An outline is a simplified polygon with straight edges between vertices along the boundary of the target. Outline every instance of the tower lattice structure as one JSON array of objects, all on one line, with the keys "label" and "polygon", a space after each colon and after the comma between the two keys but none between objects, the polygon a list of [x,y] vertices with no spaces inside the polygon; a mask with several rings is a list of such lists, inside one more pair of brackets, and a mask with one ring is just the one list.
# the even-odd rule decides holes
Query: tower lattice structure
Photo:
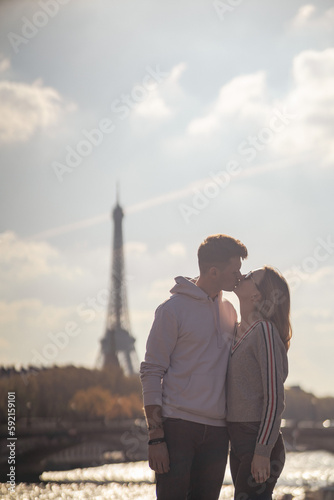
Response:
[{"label": "tower lattice structure", "polygon": [[117,195],[117,201],[112,213],[114,224],[113,244],[112,257],[110,294],[107,315],[106,328],[104,337],[101,341],[102,361],[103,367],[120,366],[123,370],[125,374],[130,375],[138,372],[138,360],[135,349],[135,339],[131,334],[129,316],[127,302],[126,283],[124,269],[124,260],[123,239],[122,224],[124,213],[118,201]]}]

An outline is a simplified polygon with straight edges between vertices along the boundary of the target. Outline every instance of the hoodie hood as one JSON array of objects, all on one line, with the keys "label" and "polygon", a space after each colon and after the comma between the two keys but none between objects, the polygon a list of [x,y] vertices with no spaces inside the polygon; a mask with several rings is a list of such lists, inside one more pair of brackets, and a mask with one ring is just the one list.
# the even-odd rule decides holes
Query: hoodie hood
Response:
[{"label": "hoodie hood", "polygon": [[[171,294],[181,294],[192,298],[198,300],[207,301],[209,297],[206,292],[199,288],[196,284],[197,279],[187,277],[179,276],[174,279],[176,283],[170,291]],[[222,292],[218,295],[221,296]]]}]

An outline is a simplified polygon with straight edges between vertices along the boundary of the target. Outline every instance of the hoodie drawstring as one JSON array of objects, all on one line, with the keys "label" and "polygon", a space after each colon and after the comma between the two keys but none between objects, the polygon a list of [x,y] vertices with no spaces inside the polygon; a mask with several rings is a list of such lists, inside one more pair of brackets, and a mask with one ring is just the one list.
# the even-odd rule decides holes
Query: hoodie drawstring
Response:
[{"label": "hoodie drawstring", "polygon": [[213,311],[215,323],[217,340],[217,347],[222,350],[223,345],[222,338],[222,334],[220,324],[219,304],[218,297],[214,300],[210,299],[213,305],[214,309],[214,311]]}]

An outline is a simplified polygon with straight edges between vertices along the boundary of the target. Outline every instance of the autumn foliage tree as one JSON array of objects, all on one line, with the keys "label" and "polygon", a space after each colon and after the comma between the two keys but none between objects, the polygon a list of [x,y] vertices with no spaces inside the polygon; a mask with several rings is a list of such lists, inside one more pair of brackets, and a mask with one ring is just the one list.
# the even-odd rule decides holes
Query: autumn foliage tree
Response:
[{"label": "autumn foliage tree", "polygon": [[122,418],[131,418],[143,416],[142,405],[142,401],[138,394],[133,393],[126,396],[113,395],[106,389],[96,386],[98,387],[91,387],[85,390],[78,390],[70,402],[70,406],[77,415],[91,418],[98,417],[102,417],[111,419]]},{"label": "autumn foliage tree", "polygon": [[16,415],[18,419],[25,417],[55,418],[62,419],[77,417],[84,418],[98,417],[117,418],[121,416],[134,417],[143,416],[141,394],[141,384],[138,376],[126,377],[121,369],[117,367],[101,370],[91,370],[86,368],[71,366],[60,367],[55,366],[48,368],[40,369],[26,373],[17,373],[0,378],[0,421],[5,423],[7,416],[7,395],[9,391],[15,392],[16,402]]}]

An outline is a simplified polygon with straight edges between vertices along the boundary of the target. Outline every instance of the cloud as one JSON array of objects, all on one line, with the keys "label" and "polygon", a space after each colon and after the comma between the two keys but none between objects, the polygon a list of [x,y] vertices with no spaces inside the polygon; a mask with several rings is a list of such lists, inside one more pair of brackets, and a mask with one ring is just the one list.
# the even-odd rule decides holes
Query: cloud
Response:
[{"label": "cloud", "polygon": [[[85,251],[66,256],[53,246],[43,241],[24,240],[11,231],[1,234],[0,271],[0,326],[2,333],[2,342],[6,349],[6,363],[10,363],[19,358],[23,364],[30,364],[33,359],[32,349],[36,349],[42,352],[46,345],[51,342],[49,333],[63,332],[67,322],[72,321],[77,323],[81,329],[80,342],[87,344],[86,358],[89,365],[92,345],[98,350],[98,340],[103,334],[107,305],[109,280],[106,276],[106,270],[110,270],[110,247],[97,250],[87,256]],[[185,246],[177,241],[172,242],[165,248],[157,252],[140,241],[131,241],[126,244],[126,278],[130,297],[137,305],[134,310],[130,309],[131,322],[138,339],[139,352],[143,354],[145,337],[139,333],[148,331],[156,304],[168,297],[173,281],[171,277],[164,282],[163,277],[177,275],[187,262],[187,252]],[[52,358],[52,362],[64,362],[69,359],[79,360],[75,351],[76,341],[74,338],[65,349],[58,349],[57,356]],[[160,282],[155,281],[160,275]]]},{"label": "cloud", "polygon": [[4,55],[0,53],[0,73],[7,71],[10,67],[11,66],[10,59],[3,56]]},{"label": "cloud", "polygon": [[[295,265],[289,269],[285,270],[283,273],[289,285],[292,297],[298,297],[299,289],[306,293],[323,295],[322,291],[327,288],[331,289],[331,283],[333,282],[334,274],[334,266],[328,265],[324,265],[324,260],[328,261],[331,257],[331,253],[323,256],[323,260],[319,261],[315,257],[310,255],[300,261],[299,265]],[[328,293],[324,299],[323,297],[323,303],[328,297]]]},{"label": "cloud", "polygon": [[38,299],[27,298],[27,299],[12,301],[0,301],[0,320],[1,330],[7,332],[7,338],[10,331],[14,336],[14,332],[21,337],[23,325],[25,334],[29,331],[30,335],[40,330],[50,330],[63,327],[64,323],[70,318],[74,311],[69,307],[59,307],[51,305],[46,305],[42,300]]},{"label": "cloud", "polygon": [[328,320],[333,320],[334,322],[334,315],[332,309],[326,308],[317,307],[310,309],[311,308],[307,308],[303,307],[305,308],[300,308],[294,311],[294,319],[298,319],[300,318],[308,320],[308,319],[317,320],[315,321],[321,320],[319,321]]},{"label": "cloud", "polygon": [[[126,260],[126,268],[131,278],[131,282],[128,287],[130,296],[134,298],[137,303],[142,305],[144,310],[151,308],[151,314],[157,304],[168,298],[170,290],[174,284],[173,276],[177,276],[184,273],[196,271],[189,271],[189,267],[193,267],[191,263],[191,259],[187,258],[188,254],[187,248],[181,243],[176,241],[171,243],[164,248],[157,251],[153,248],[149,247],[142,248],[141,252],[132,253]],[[196,265],[196,258],[193,258],[194,265]]]},{"label": "cloud", "polygon": [[182,257],[186,256],[187,253],[186,248],[184,244],[177,242],[179,243],[174,243],[168,246],[167,247],[167,252],[172,256]]},{"label": "cloud", "polygon": [[[86,343],[92,344],[85,351],[87,360],[92,356],[92,348],[97,347],[95,338],[96,330],[102,332],[102,322],[105,318],[105,311],[95,313],[93,321],[89,323],[79,316],[75,306],[60,306],[44,304],[43,300],[27,298],[22,300],[6,301],[0,301],[0,327],[2,334],[0,345],[5,348],[5,355],[3,361],[9,364],[19,359],[21,365],[41,364],[40,359],[44,357],[43,364],[62,364],[74,359],[78,350]],[[75,360],[81,365],[84,356]],[[36,359],[36,351],[40,354]],[[90,363],[95,362],[92,357]]]},{"label": "cloud", "polygon": [[[72,254],[65,254],[46,242],[25,240],[12,232],[6,232],[0,235],[0,317],[1,345],[7,346],[3,362],[12,363],[19,359],[23,364],[33,363],[33,349],[38,349],[41,353],[49,343],[54,344],[50,349],[54,351],[52,358],[45,358],[52,362],[67,362],[72,359],[80,363],[93,363],[91,356],[92,348],[98,348],[96,334],[102,335],[106,312],[108,295],[106,270],[109,266],[109,253],[105,253],[102,248],[95,248],[93,253],[77,247]],[[70,321],[80,328],[80,337],[68,335],[68,342],[61,348],[57,346],[57,341],[50,338],[60,332],[65,332]],[[77,355],[78,348],[82,350],[82,355]],[[60,333],[59,337],[65,337]]]},{"label": "cloud", "polygon": [[307,4],[300,7],[295,17],[292,21],[292,26],[295,28],[301,27],[313,19],[316,11],[316,7],[311,4]]},{"label": "cloud", "polygon": [[135,255],[140,255],[138,256],[145,254],[147,250],[147,244],[140,242],[131,241],[126,243],[125,242],[124,248],[125,252],[128,256]]},{"label": "cloud", "polygon": [[[333,365],[331,357],[334,345],[333,333],[334,329],[333,298],[333,289],[334,265],[328,265],[320,268],[313,273],[303,273],[303,277],[298,288],[291,293],[291,316],[293,332],[291,343],[291,352],[289,352],[289,362],[290,380],[295,382],[302,383],[303,387],[312,386],[316,393],[332,393]],[[312,373],[312,383],[308,373]]]},{"label": "cloud", "polygon": [[179,97],[182,92],[181,88],[179,84],[179,80],[186,68],[185,63],[180,63],[173,67],[167,78],[150,90],[146,99],[135,107],[133,115],[134,120],[142,119],[142,118],[155,120],[162,120],[170,117],[174,114],[173,103],[177,97]]},{"label": "cloud", "polygon": [[150,299],[154,299],[157,303],[161,302],[167,298],[168,298],[169,294],[169,290],[173,287],[175,283],[174,284],[173,280],[168,278],[169,279],[157,280],[153,281],[150,285],[148,296]]},{"label": "cloud", "polygon": [[[244,169],[237,178],[256,176],[276,168],[292,167],[306,158],[305,164],[316,160],[317,167],[334,165],[334,144],[332,140],[334,129],[334,47],[321,51],[307,50],[297,55],[292,62],[292,80],[291,87],[279,101],[269,97],[269,91],[265,73],[260,72],[235,78],[222,87],[217,98],[202,115],[190,121],[185,134],[174,139],[174,144],[178,143],[186,144],[193,151],[199,144],[212,152],[212,144],[221,143],[221,132],[224,128],[228,131],[224,140],[226,144],[238,128],[244,132],[247,140],[251,134],[268,128],[268,124],[278,111],[284,117],[279,124],[281,130],[273,134],[273,139],[267,144],[262,145],[269,160],[262,163],[257,159],[258,167]],[[179,188],[127,207],[124,212],[131,214],[181,200],[194,195],[194,191],[202,188],[209,182],[213,183],[211,178],[204,178]],[[78,222],[46,230],[31,237],[35,239],[49,238],[108,221],[110,216],[107,212]],[[178,65],[172,70],[169,83],[176,93],[180,75],[185,70],[185,65]],[[194,136],[203,135],[204,140],[194,142]],[[237,145],[233,151],[238,152]],[[275,156],[275,162],[270,161]]]},{"label": "cloud", "polygon": [[0,336],[0,348],[1,350],[6,349],[8,349],[10,346],[10,344],[7,339],[1,338]]},{"label": "cloud", "polygon": [[1,250],[0,257],[0,291],[6,293],[7,287],[16,285],[42,277],[53,275],[67,281],[73,281],[82,274],[82,270],[78,267],[69,267],[62,261],[62,257],[56,249],[46,242],[30,241],[20,239],[15,233],[7,231],[0,235],[0,246]]},{"label": "cloud", "polygon": [[[322,334],[328,334],[328,337],[326,337],[326,347],[334,346],[334,338],[332,334],[334,330],[334,315],[332,307],[324,307],[319,305],[319,307],[314,306],[312,309],[308,307],[301,307],[293,311],[293,318],[294,322],[300,324],[304,329],[307,325],[307,328],[312,330],[312,332]],[[332,276],[331,280],[334,278]]]},{"label": "cloud", "polygon": [[327,166],[332,165],[334,158],[334,147],[332,139],[334,130],[334,48],[329,48],[323,51],[307,50],[296,56],[293,62],[293,72],[294,86],[285,99],[285,104],[289,109],[293,109],[298,115],[298,119],[292,122],[286,133],[278,137],[274,145],[274,150],[286,153],[292,150],[296,152],[309,151],[316,157],[318,166]]},{"label": "cloud", "polygon": [[[320,166],[333,166],[334,156],[334,145],[332,140],[334,129],[334,48],[329,48],[322,51],[308,50],[300,53],[292,60],[292,83],[286,94],[278,99],[271,96],[266,77],[266,73],[262,71],[247,75],[242,75],[233,79],[221,88],[217,98],[202,115],[191,120],[187,127],[185,136],[175,140],[175,145],[182,144],[182,147],[194,148],[193,138],[201,137],[200,146],[211,151],[216,147],[220,148],[225,144],[233,144],[236,135],[244,134],[245,144],[257,139],[260,150],[265,149],[267,155],[273,154],[277,157],[288,157],[292,150],[295,155],[306,153],[312,154]],[[277,117],[283,115],[283,119]]]},{"label": "cloud", "polygon": [[321,286],[325,285],[325,284],[329,285],[333,282],[334,276],[334,266],[326,266],[321,268],[315,272],[308,275],[304,275],[306,280],[313,284],[317,284]]},{"label": "cloud", "polygon": [[332,7],[324,12],[320,12],[317,5],[316,7],[314,4],[305,4],[299,8],[298,12],[291,22],[289,27],[292,32],[299,32],[304,31],[309,33],[311,29],[312,30],[321,31],[332,30],[334,22],[334,8]]},{"label": "cloud", "polygon": [[[334,276],[334,265],[325,265],[310,273],[303,272],[299,274],[299,286],[294,289],[291,294],[292,308],[292,318],[297,330],[308,332],[318,331],[318,327],[325,331],[329,331],[330,327],[334,325],[334,317],[332,305],[333,299],[332,285]],[[307,306],[311,303],[311,307]]]},{"label": "cloud", "polygon": [[144,118],[159,119],[169,117],[172,113],[171,109],[167,106],[163,99],[159,94],[158,91],[154,91],[147,100],[139,104],[136,108],[135,113],[136,115]]},{"label": "cloud", "polygon": [[41,80],[37,80],[31,85],[25,83],[6,81],[0,81],[0,142],[7,143],[24,142],[29,140],[37,130],[49,128],[58,124],[64,112],[72,111],[75,105],[66,103],[55,88],[48,87],[44,87]]},{"label": "cloud", "polygon": [[135,325],[135,329],[138,330],[142,328],[143,329],[147,331],[148,329],[147,325],[149,325],[152,323],[153,319],[152,309],[142,310],[144,309],[136,309],[132,308],[131,311],[131,325]]},{"label": "cloud", "polygon": [[187,128],[187,134],[191,136],[203,135],[207,136],[218,131],[231,120],[231,116],[235,120],[241,120],[258,116],[260,111],[262,117],[267,109],[268,105],[266,101],[267,88],[266,83],[266,76],[265,72],[261,71],[253,74],[242,75],[233,79],[222,87],[220,91],[217,99],[210,107],[207,113],[203,116],[195,119],[190,122]]}]

